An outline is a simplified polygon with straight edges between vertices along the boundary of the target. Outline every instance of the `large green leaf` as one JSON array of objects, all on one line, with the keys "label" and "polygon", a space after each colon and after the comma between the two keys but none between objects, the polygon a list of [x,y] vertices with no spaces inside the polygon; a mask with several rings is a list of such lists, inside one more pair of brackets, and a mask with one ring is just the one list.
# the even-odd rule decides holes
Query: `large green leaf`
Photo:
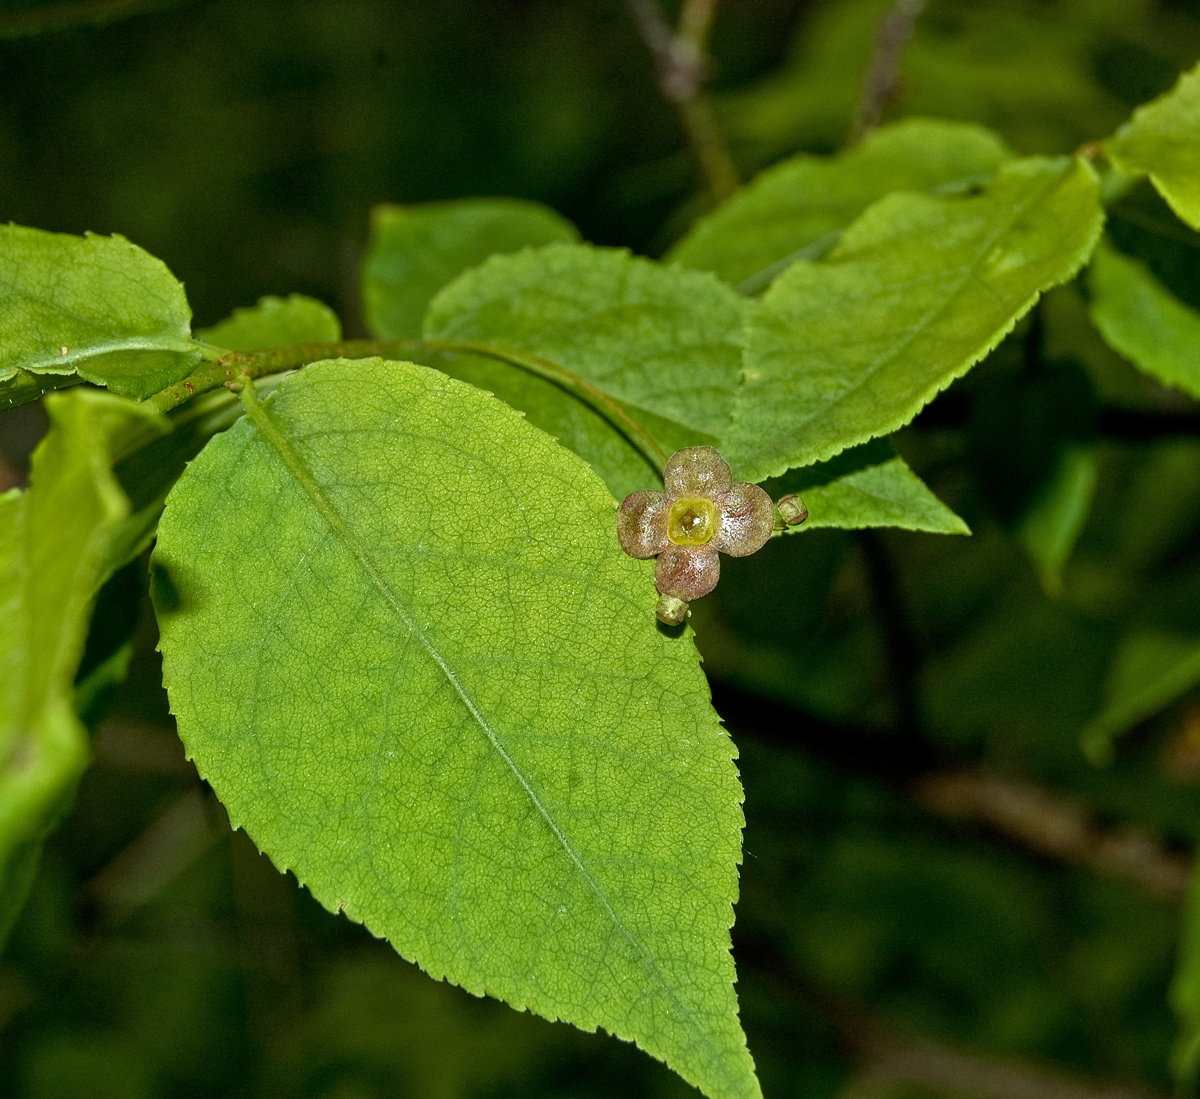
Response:
[{"label": "large green leaf", "polygon": [[924,190],[955,183],[977,183],[1013,155],[992,132],[975,125],[914,117],[878,129],[861,143],[833,157],[797,156],[762,173],[734,198],[703,219],[676,245],[667,258],[688,266],[712,271],[746,292],[761,290],[792,261],[850,224],[870,204],[894,190]]},{"label": "large green leaf", "polygon": [[122,237],[74,236],[9,225],[0,227],[0,383],[22,369],[30,374],[73,374],[128,396],[145,397],[186,376],[200,359],[201,351],[190,335],[191,314],[183,288],[163,263]]},{"label": "large green leaf", "polygon": [[747,330],[745,373],[724,451],[739,476],[757,481],[831,456],[850,446],[900,428],[932,397],[991,350],[1046,289],[1071,277],[1091,252],[1102,223],[1095,172],[1083,160],[1032,158],[1008,163],[980,195],[954,198],[911,193],[891,194],[867,210],[822,262],[797,261],[753,307]]},{"label": "large green leaf", "polygon": [[1140,262],[1102,244],[1097,250],[1088,271],[1088,287],[1091,293],[1090,315],[1108,344],[1148,373],[1167,385],[1178,387],[1194,397],[1200,398],[1200,313],[1179,300]]},{"label": "large green leaf", "polygon": [[83,650],[92,602],[101,584],[123,560],[124,529],[132,510],[112,471],[112,462],[132,444],[166,429],[166,420],[129,401],[88,388],[46,398],[51,429],[34,454],[28,493],[13,491],[0,498],[0,765],[0,938],[21,905],[42,839],[64,810],[87,758],[86,733],[73,708],[73,683]]},{"label": "large green leaf", "polygon": [[616,547],[613,500],[584,463],[480,390],[411,364],[332,361],[308,367],[203,451],[168,499],[154,560],[166,685],[187,748],[232,815],[281,868],[292,868],[323,904],[362,922],[432,974],[545,1015],[632,1039],[714,1098],[760,1094],[737,1018],[728,938],[740,851],[740,786],[689,637],[667,637],[655,627],[651,562],[634,562]]},{"label": "large green leaf", "polygon": [[361,285],[367,324],[374,334],[384,338],[420,337],[423,316],[434,295],[461,273],[493,255],[558,242],[577,242],[577,229],[547,206],[515,199],[486,198],[403,206],[387,205],[376,207],[372,215],[371,234],[361,274]]},{"label": "large green leaf", "polygon": [[342,333],[340,322],[334,311],[318,300],[293,293],[286,298],[271,296],[261,298],[254,307],[237,308],[231,316],[214,326],[196,333],[197,337],[215,346],[241,352],[245,352],[308,343],[332,343],[341,339]]},{"label": "large green leaf", "polygon": [[745,300],[711,274],[658,264],[620,250],[563,244],[493,258],[453,282],[432,302],[424,326],[428,339],[490,344],[546,358],[591,382],[626,405],[679,425],[675,430],[688,442],[710,442],[725,431],[739,377]]},{"label": "large green leaf", "polygon": [[1136,110],[1129,121],[1104,143],[1104,149],[1113,164],[1125,171],[1148,175],[1152,183],[1181,219],[1195,229],[1200,229],[1200,63],[1182,76],[1171,91]]},{"label": "large green leaf", "polygon": [[783,477],[766,482],[763,486],[774,499],[789,493],[799,493],[810,513],[804,524],[789,528],[789,533],[828,527],[851,529],[887,526],[934,533],[965,534],[971,533],[963,520],[943,504],[897,454],[886,440],[876,440],[847,451],[827,461],[787,473]]}]

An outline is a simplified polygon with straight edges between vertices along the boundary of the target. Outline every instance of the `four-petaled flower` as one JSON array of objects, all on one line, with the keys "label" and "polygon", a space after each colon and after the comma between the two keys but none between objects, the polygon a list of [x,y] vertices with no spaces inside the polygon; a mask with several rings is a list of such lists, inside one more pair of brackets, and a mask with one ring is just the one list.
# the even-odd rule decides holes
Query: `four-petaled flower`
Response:
[{"label": "four-petaled flower", "polygon": [[719,553],[742,557],[756,552],[770,537],[775,524],[775,508],[767,493],[754,484],[733,482],[730,467],[714,448],[700,445],[675,452],[664,469],[664,491],[642,490],[627,496],[620,507],[617,520],[618,538],[625,552],[636,558],[658,557],[654,581],[661,596],[655,613],[666,624],[678,625],[688,613],[688,601],[707,595],[719,581]]}]

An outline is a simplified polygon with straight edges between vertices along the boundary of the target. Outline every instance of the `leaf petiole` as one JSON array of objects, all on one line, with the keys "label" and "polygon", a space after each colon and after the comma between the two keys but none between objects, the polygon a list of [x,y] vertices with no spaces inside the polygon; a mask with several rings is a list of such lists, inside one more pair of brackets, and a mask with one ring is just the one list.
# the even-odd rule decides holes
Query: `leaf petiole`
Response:
[{"label": "leaf petiole", "polygon": [[334,358],[356,359],[374,357],[392,358],[423,352],[479,355],[505,362],[567,387],[608,420],[631,441],[661,473],[668,457],[658,442],[611,397],[593,384],[559,364],[541,357],[486,343],[409,339],[388,340],[349,340],[332,343],[301,344],[252,352],[219,352],[186,377],[147,399],[142,404],[159,412],[167,412],[203,393],[222,386],[237,388],[240,378],[249,380],[301,367],[312,362]]}]

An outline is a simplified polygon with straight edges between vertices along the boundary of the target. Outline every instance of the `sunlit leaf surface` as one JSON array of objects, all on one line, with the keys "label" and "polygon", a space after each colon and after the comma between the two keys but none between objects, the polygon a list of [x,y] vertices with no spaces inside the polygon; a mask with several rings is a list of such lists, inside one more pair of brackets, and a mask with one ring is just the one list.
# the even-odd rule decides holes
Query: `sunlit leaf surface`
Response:
[{"label": "sunlit leaf surface", "polygon": [[292,869],[324,905],[362,922],[432,974],[545,1015],[635,1041],[715,1099],[759,1095],[736,1013],[729,942],[742,821],[733,745],[719,725],[689,636],[668,637],[655,626],[651,562],[635,562],[616,547],[612,498],[584,463],[480,390],[411,364],[334,361],[308,367],[203,451],[169,498],[153,563],[166,681],[185,745],[232,815],[279,867]]}]

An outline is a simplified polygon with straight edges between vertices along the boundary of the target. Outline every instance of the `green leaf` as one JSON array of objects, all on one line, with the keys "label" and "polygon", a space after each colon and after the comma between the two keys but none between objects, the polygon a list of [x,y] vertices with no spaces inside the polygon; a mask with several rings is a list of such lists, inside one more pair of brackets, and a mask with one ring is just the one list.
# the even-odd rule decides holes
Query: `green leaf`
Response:
[{"label": "green leaf", "polygon": [[1173,90],[1135,110],[1130,120],[1103,144],[1104,150],[1114,165],[1123,171],[1148,175],[1155,187],[1179,217],[1194,229],[1200,229],[1200,63],[1180,77]]},{"label": "green leaf", "polygon": [[904,425],[936,394],[990,351],[1035,302],[1040,292],[1071,277],[1090,254],[1102,222],[1095,172],[1082,160],[1031,158],[1002,166],[991,185],[977,196],[953,198],[910,193],[891,194],[867,210],[823,262],[797,261],[754,306],[747,329],[745,373],[724,452],[740,477],[757,481],[822,459]]},{"label": "green leaf", "polygon": [[58,388],[63,388],[78,384],[79,380],[75,374],[58,375],[42,374],[32,374],[19,368],[8,377],[0,381],[0,411],[39,399],[47,393]]},{"label": "green leaf", "polygon": [[799,493],[809,512],[809,517],[803,524],[788,529],[788,533],[830,527],[853,529],[887,526],[934,533],[970,534],[967,524],[938,499],[885,440],[877,440],[849,450],[827,461],[788,473],[783,477],[766,482],[763,487],[774,499],[789,493]]},{"label": "green leaf", "polygon": [[165,429],[166,420],[124,399],[87,388],[47,397],[50,430],[34,454],[28,493],[13,491],[0,498],[0,619],[4,632],[0,648],[0,898],[0,935],[19,909],[42,840],[63,813],[87,759],[86,734],[73,706],[75,676],[83,651],[92,603],[101,584],[122,561],[123,529],[130,515],[130,503],[111,470],[114,460],[136,442]]},{"label": "green leaf", "polygon": [[667,256],[668,260],[713,272],[746,293],[758,292],[797,258],[813,258],[803,251],[815,248],[850,224],[868,205],[895,190],[928,190],[952,184],[979,183],[1013,155],[996,135],[977,125],[914,117],[877,129],[859,144],[833,157],[800,155],[763,172],[731,200],[698,222]]},{"label": "green leaf", "polygon": [[1098,473],[1096,457],[1091,449],[1079,446],[1066,446],[1062,451],[1057,467],[1022,520],[1016,534],[1035,564],[1044,591],[1054,598],[1063,591],[1062,575],[1066,564],[1087,521],[1096,489]]},{"label": "green leaf", "polygon": [[235,309],[231,316],[213,327],[197,331],[196,337],[217,347],[244,352],[309,343],[335,343],[343,337],[340,322],[334,311],[318,300],[293,293],[287,299],[271,296],[261,298],[255,306]]},{"label": "green leaf", "polygon": [[486,198],[405,206],[381,205],[372,212],[371,234],[361,274],[361,286],[368,328],[382,339],[419,337],[426,308],[437,293],[460,274],[493,255],[558,242],[572,243],[580,239],[574,226],[548,207],[536,203],[506,198]]},{"label": "green leaf", "polygon": [[717,721],[690,637],[668,637],[655,626],[652,562],[635,562],[617,549],[613,500],[586,464],[482,391],[412,364],[334,361],[313,365],[282,383],[276,397],[209,444],[173,490],[162,520],[153,564],[167,688],[184,743],[232,815],[280,868],[291,868],[323,904],[362,922],[432,974],[545,1015],[633,1040],[714,1098],[760,1094],[737,1018],[729,943],[742,826],[733,745]]},{"label": "green leaf", "polygon": [[1140,722],[1155,715],[1200,683],[1200,639],[1140,629],[1128,635],[1119,648],[1110,671],[1104,708],[1082,731],[1080,738],[1085,755],[1094,762],[1102,764],[1112,761],[1112,741]]},{"label": "green leaf", "polygon": [[34,375],[74,374],[124,395],[143,398],[186,376],[199,361],[202,353],[190,335],[191,314],[183,288],[163,263],[119,235],[75,237],[11,225],[0,226],[0,383],[22,370]]},{"label": "green leaf", "polygon": [[[525,414],[530,423],[551,435],[589,463],[618,501],[631,492],[654,486],[661,478],[657,469],[637,447],[610,420],[568,389],[518,366],[493,359],[469,355],[447,355],[428,362],[444,372],[494,395]],[[634,409],[626,409],[668,452],[692,444],[692,436],[677,426]]]},{"label": "green leaf", "polygon": [[1200,313],[1177,299],[1142,263],[1104,244],[1100,244],[1088,269],[1088,288],[1091,294],[1090,316],[1110,346],[1163,383],[1179,388],[1193,397],[1200,398]]},{"label": "green leaf", "polygon": [[1178,965],[1168,993],[1170,1004],[1179,1021],[1179,1031],[1172,1052],[1171,1065],[1180,1093],[1191,1091],[1200,1068],[1200,875],[1193,873],[1184,912],[1180,934]]},{"label": "green leaf", "polygon": [[456,280],[433,300],[424,326],[427,339],[489,344],[546,358],[587,379],[630,408],[673,422],[688,441],[708,442],[725,432],[739,376],[743,325],[747,304],[736,292],[710,274],[654,263],[619,250],[580,245],[551,245],[541,249],[495,257]]}]

